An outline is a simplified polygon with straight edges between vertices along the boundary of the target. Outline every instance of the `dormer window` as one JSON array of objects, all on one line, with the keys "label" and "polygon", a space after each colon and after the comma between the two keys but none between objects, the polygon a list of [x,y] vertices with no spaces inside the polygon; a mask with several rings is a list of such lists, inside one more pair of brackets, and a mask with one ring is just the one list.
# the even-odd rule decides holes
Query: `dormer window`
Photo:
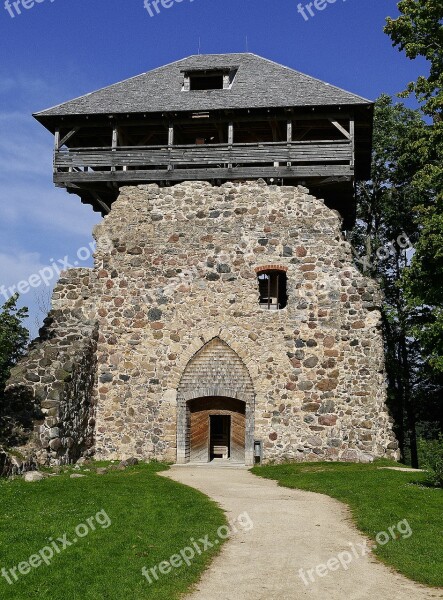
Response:
[{"label": "dormer window", "polygon": [[207,70],[188,71],[184,73],[183,91],[205,91],[230,89],[238,69],[228,68],[227,69]]},{"label": "dormer window", "polygon": [[210,73],[206,74],[190,74],[190,90],[213,90],[224,89],[223,80],[224,79],[223,74],[213,74]]}]

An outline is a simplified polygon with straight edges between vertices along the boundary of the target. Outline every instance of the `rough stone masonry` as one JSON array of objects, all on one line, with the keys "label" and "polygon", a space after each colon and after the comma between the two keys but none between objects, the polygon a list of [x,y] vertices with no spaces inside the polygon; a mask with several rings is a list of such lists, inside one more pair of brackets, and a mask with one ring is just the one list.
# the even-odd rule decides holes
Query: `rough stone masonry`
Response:
[{"label": "rough stone masonry", "polygon": [[[212,397],[227,398],[244,405],[245,463],[252,463],[254,439],[262,442],[264,462],[288,460],[329,460],[370,461],[374,457],[398,457],[398,450],[386,404],[385,375],[379,308],[381,295],[375,282],[362,276],[353,264],[351,248],[341,234],[341,216],[301,187],[269,186],[263,180],[214,186],[205,182],[186,182],[167,188],[153,184],[122,188],[112,210],[94,230],[97,245],[94,269],[73,269],[64,273],[54,291],[51,312],[29,353],[12,372],[8,393],[24,390],[34,396],[43,411],[29,446],[36,449],[39,462],[68,462],[86,454],[108,459],[141,458],[186,462],[190,457],[189,402]],[[287,307],[281,310],[264,310],[259,304],[258,272],[267,268],[278,269],[287,276]]]}]

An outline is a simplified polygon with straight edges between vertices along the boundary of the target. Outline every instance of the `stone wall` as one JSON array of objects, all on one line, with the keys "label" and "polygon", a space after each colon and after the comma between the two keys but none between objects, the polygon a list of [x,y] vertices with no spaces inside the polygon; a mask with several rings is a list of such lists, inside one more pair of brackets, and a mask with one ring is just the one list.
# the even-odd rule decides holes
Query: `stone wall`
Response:
[{"label": "stone wall", "polygon": [[12,371],[6,391],[7,396],[22,399],[26,396],[33,398],[41,416],[35,421],[33,433],[20,451],[35,456],[40,464],[70,463],[83,455],[90,453],[93,445],[94,417],[94,390],[96,370],[96,354],[98,331],[96,322],[86,310],[90,294],[90,269],[73,269],[63,274],[54,291],[52,303],[53,308],[46,319],[37,339],[33,341],[28,353]]},{"label": "stone wall", "polygon": [[[123,188],[111,212],[97,228],[97,313],[100,327],[96,450],[99,457],[116,458],[131,456],[176,460],[177,390],[188,362],[210,340],[217,337],[237,353],[250,373],[254,388],[255,438],[263,441],[265,461],[286,459],[307,460],[326,459],[369,460],[371,456],[397,456],[397,449],[385,403],[385,379],[379,309],[379,289],[354,268],[350,246],[341,235],[339,215],[301,188],[269,186],[261,181],[215,187],[203,182],[189,182],[166,188],[151,185]],[[282,311],[265,311],[259,308],[256,268],[275,264],[288,271],[288,306]]]},{"label": "stone wall", "polygon": [[12,454],[9,452],[0,448],[0,477],[9,477],[19,475],[32,470],[36,470],[37,464],[34,457],[31,455],[27,457],[19,453]]},{"label": "stone wall", "polygon": [[[175,461],[186,432],[186,402],[205,387],[197,369],[192,370],[193,359],[210,340],[230,351],[222,352],[214,369],[211,394],[220,395],[220,389],[233,390],[232,396],[245,401],[251,445],[254,439],[263,441],[264,461],[299,460],[368,460],[380,456],[399,457],[386,405],[385,374],[379,310],[380,294],[375,282],[363,277],[353,265],[351,247],[342,237],[340,216],[302,188],[269,186],[263,181],[214,185],[204,182],[189,182],[165,188],[152,185],[123,188],[111,211],[95,229],[97,244],[94,270],[75,269],[64,274],[54,293],[53,308],[41,338],[14,372],[11,384],[25,384],[39,400],[46,419],[37,428],[45,460],[69,460],[93,449],[98,458],[117,459],[131,457]],[[263,310],[259,305],[257,271],[271,265],[287,272],[288,307],[278,311]],[[238,398],[238,370],[228,368],[230,364],[241,364],[251,383],[250,399]],[[180,393],[180,382],[188,383],[189,398]]]}]

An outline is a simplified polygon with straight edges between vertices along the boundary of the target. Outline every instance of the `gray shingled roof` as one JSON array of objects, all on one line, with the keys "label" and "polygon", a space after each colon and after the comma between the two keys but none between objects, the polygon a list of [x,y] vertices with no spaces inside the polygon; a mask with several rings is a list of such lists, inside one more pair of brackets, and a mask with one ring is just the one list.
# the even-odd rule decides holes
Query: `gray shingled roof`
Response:
[{"label": "gray shingled roof", "polygon": [[[96,114],[142,113],[169,111],[185,111],[277,107],[291,107],[371,104],[370,101],[314,78],[256,55],[248,53],[239,54],[194,55],[83,96],[49,109],[36,113],[37,118],[54,116]],[[226,68],[238,66],[238,71],[231,89],[225,90],[198,91],[182,92],[183,71],[189,70]]]}]

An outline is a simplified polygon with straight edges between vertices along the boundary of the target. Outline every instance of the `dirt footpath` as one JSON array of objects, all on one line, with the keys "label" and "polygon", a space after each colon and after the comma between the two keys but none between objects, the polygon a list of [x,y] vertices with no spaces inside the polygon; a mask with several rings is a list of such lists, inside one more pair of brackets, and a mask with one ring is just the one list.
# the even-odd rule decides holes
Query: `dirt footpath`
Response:
[{"label": "dirt footpath", "polygon": [[[365,539],[351,523],[347,507],[324,495],[279,487],[276,482],[256,477],[243,468],[223,468],[184,466],[174,466],[164,475],[201,491],[219,503],[226,512],[229,520],[234,520],[243,513],[247,513],[254,527],[237,527],[238,532],[228,541],[187,600],[420,600],[443,597],[443,589],[436,590],[418,585],[395,573],[375,559],[370,553],[366,554]],[[385,530],[396,524],[387,522]],[[208,532],[213,539],[217,532]]]}]

